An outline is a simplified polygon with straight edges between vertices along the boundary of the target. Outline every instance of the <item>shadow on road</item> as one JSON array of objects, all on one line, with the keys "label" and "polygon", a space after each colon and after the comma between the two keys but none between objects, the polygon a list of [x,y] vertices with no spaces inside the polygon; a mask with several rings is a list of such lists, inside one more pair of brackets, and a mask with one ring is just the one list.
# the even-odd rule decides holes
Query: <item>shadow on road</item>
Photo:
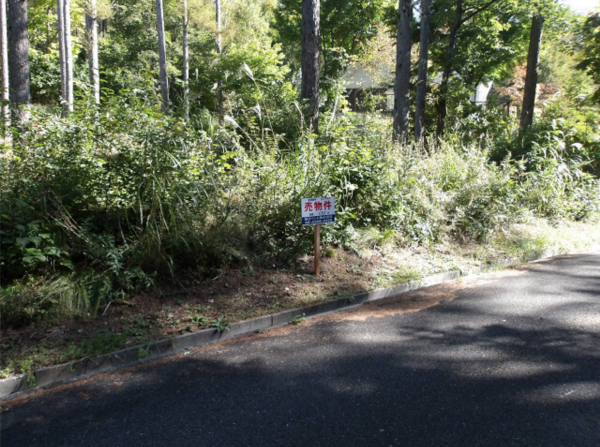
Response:
[{"label": "shadow on road", "polygon": [[[455,300],[419,313],[368,318],[365,322],[341,317],[316,319],[303,326],[287,328],[222,344],[180,358],[150,363],[14,401],[3,415],[2,447],[34,445],[139,446],[161,445],[240,446],[353,446],[600,446],[600,349],[598,276],[583,275],[581,288],[553,284],[554,296],[541,293],[540,297],[521,303],[518,293],[504,299],[500,290],[508,287],[499,281],[476,287],[465,287]],[[540,278],[539,288],[543,289],[554,266],[537,264],[530,269]],[[528,275],[512,278],[512,286],[528,297],[533,292],[524,285]],[[597,259],[588,266],[597,270]]]}]

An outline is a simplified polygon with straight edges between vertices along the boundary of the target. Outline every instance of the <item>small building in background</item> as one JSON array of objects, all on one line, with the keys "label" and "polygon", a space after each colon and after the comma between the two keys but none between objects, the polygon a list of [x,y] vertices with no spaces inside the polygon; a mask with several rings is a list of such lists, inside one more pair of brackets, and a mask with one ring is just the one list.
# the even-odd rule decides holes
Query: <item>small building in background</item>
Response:
[{"label": "small building in background", "polygon": [[493,85],[493,81],[490,81],[486,83],[479,83],[476,87],[475,92],[470,98],[470,100],[473,104],[481,106],[485,108],[487,105],[488,96],[491,90]]},{"label": "small building in background", "polygon": [[[393,88],[389,86],[387,82],[378,79],[371,71],[359,66],[353,66],[348,68],[342,78],[349,109],[355,112],[378,111],[389,112],[393,112],[394,96]],[[387,75],[392,76],[392,74]]]},{"label": "small building in background", "polygon": [[[388,67],[381,67],[378,71],[374,73],[373,69],[367,69],[358,65],[348,67],[342,78],[349,109],[355,112],[378,111],[392,113],[394,105],[394,91],[393,87],[394,79],[394,72]],[[470,99],[471,102],[484,108],[487,106],[488,97],[493,85],[493,81],[479,83]],[[435,84],[441,84],[441,74],[429,81]]]}]

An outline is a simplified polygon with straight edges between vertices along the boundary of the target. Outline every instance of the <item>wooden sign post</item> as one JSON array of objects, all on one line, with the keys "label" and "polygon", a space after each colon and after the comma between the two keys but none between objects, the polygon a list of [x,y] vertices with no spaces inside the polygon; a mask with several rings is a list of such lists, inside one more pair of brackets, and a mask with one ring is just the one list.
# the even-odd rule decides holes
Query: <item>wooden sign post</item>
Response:
[{"label": "wooden sign post", "polygon": [[302,224],[304,226],[314,225],[314,272],[316,276],[320,276],[320,225],[335,222],[335,201],[333,197],[319,197],[317,198],[307,198],[301,200]]},{"label": "wooden sign post", "polygon": [[315,225],[314,228],[314,270],[315,276],[320,277],[320,225]]}]

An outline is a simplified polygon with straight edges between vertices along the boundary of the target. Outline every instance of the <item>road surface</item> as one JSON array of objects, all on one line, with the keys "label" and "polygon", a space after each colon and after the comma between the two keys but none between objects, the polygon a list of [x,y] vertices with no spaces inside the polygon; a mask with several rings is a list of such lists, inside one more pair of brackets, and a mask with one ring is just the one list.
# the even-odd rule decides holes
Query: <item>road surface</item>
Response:
[{"label": "road surface", "polygon": [[3,408],[0,446],[354,446],[503,446],[600,446],[600,253],[559,257],[513,270],[472,278],[309,320],[297,326],[287,326],[150,363],[39,392],[1,403]]}]

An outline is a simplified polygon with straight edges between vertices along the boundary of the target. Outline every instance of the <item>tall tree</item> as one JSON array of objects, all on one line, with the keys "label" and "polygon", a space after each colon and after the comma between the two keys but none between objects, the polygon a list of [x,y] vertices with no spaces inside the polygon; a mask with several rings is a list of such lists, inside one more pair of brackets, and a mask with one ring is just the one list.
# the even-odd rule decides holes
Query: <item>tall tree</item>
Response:
[{"label": "tall tree", "polygon": [[454,67],[454,59],[456,52],[456,47],[458,34],[462,26],[479,14],[501,0],[490,0],[478,6],[474,6],[469,8],[465,8],[464,0],[456,0],[455,19],[449,33],[449,41],[446,53],[446,59],[439,91],[439,98],[436,106],[438,111],[437,130],[437,136],[443,135],[447,110],[447,101],[449,81]]},{"label": "tall tree", "polygon": [[188,0],[183,0],[183,74],[184,90],[183,94],[184,110],[184,118],[186,123],[190,122],[189,121],[189,65],[188,32],[189,17],[188,4]]},{"label": "tall tree", "polygon": [[98,35],[97,12],[96,0],[88,0],[86,7],[86,37],[88,53],[89,75],[90,81],[94,94],[95,103],[100,104],[100,82],[99,71],[98,48]]},{"label": "tall tree", "polygon": [[156,0],[157,20],[158,43],[159,51],[160,80],[161,88],[161,96],[162,104],[161,102],[162,111],[165,112],[169,109],[169,88],[167,68],[166,49],[164,26],[164,13],[162,0]]},{"label": "tall tree", "polygon": [[320,47],[321,43],[320,34],[320,0],[302,0],[302,62],[301,67],[302,73],[301,96],[304,103],[305,114],[314,133],[318,133],[319,103]]},{"label": "tall tree", "polygon": [[27,0],[9,0],[8,5],[8,13],[7,17],[9,46],[9,95],[14,115],[15,121],[24,124],[29,121],[30,111],[30,72],[28,51],[29,49],[29,43],[27,23]]},{"label": "tall tree", "polygon": [[[321,68],[321,79],[333,79],[339,77],[347,66],[348,56],[358,56],[362,54],[366,44],[377,36],[379,26],[386,18],[389,7],[393,8],[398,0],[321,0],[319,5],[320,13],[319,27],[321,46],[321,56],[326,62]],[[301,66],[301,37],[302,31],[303,3],[298,0],[278,0],[274,18],[274,25],[292,71],[296,72]]]},{"label": "tall tree", "polygon": [[73,110],[73,69],[72,46],[70,8],[70,0],[57,0],[58,39],[59,41],[59,57],[61,72],[61,84],[62,102],[65,113]]},{"label": "tall tree", "polygon": [[393,122],[394,138],[405,142],[408,135],[409,123],[410,78],[411,60],[412,32],[413,6],[413,0],[399,0],[397,40],[396,70],[395,77],[394,121]]},{"label": "tall tree", "polygon": [[421,0],[420,13],[420,44],[418,66],[416,99],[415,122],[415,139],[418,143],[424,137],[425,121],[426,92],[428,77],[427,73],[429,56],[430,17],[431,15],[430,0]]},{"label": "tall tree", "polygon": [[66,86],[67,83],[66,78],[66,61],[65,50],[64,27],[64,0],[57,0],[57,20],[58,36],[59,60],[61,80],[61,105],[65,103],[67,95]]},{"label": "tall tree", "polygon": [[527,63],[527,68],[523,100],[523,105],[520,120],[520,132],[523,133],[529,130],[532,125],[535,105],[535,101],[538,77],[539,61],[543,26],[544,22],[544,17],[539,14],[535,14],[532,19],[528,56]]},{"label": "tall tree", "polygon": [[584,40],[583,45],[583,59],[577,68],[586,71],[588,75],[592,78],[598,87],[594,95],[596,100],[600,103],[600,12],[596,12],[596,13],[588,15],[583,30],[583,34]]},{"label": "tall tree", "polygon": [[[221,0],[215,0],[215,15],[217,30],[216,42],[217,46],[217,54],[221,54],[223,50],[222,45],[222,19]],[[221,72],[222,71],[218,70],[217,89],[217,111],[220,121],[223,115],[223,89],[221,76]]]},{"label": "tall tree", "polygon": [[0,70],[1,82],[0,87],[1,91],[0,100],[2,101],[1,114],[4,128],[7,128],[10,124],[9,91],[9,79],[8,56],[7,16],[6,13],[6,0],[0,0]]}]

